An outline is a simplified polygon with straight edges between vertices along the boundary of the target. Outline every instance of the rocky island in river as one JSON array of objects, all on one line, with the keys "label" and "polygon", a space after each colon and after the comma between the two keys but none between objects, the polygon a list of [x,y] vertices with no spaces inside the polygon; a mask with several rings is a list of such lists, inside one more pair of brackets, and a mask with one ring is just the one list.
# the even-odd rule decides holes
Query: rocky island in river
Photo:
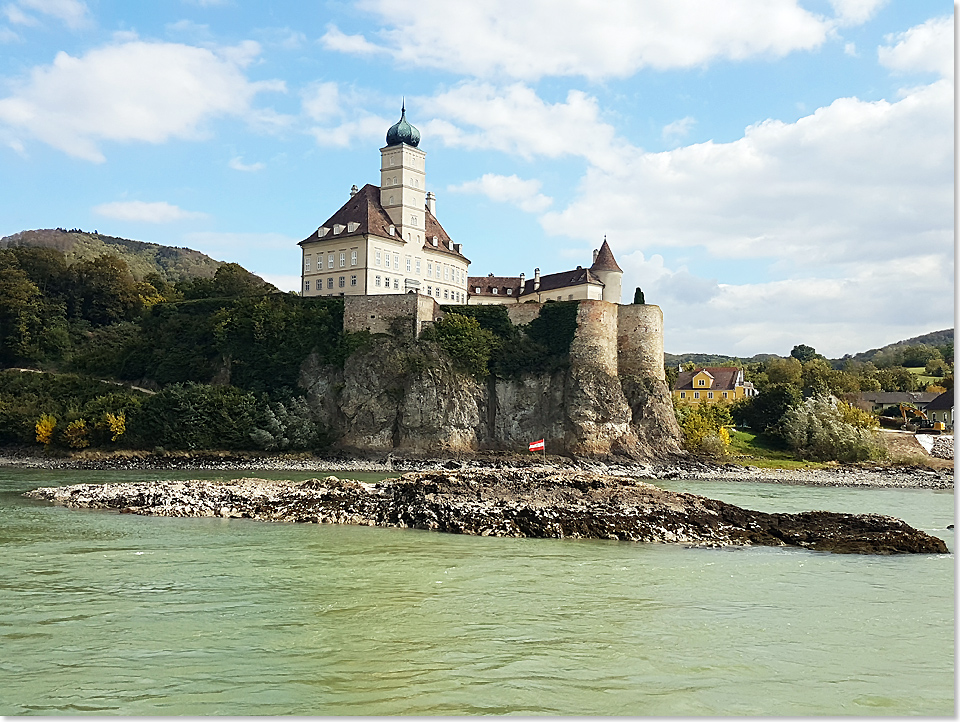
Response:
[{"label": "rocky island in river", "polygon": [[229,482],[175,481],[77,485],[36,489],[26,495],[66,506],[117,510],[122,513],[183,517],[219,516],[283,522],[332,523],[413,528],[474,535],[549,538],[592,538],[642,542],[678,543],[699,546],[793,546],[816,551],[871,554],[922,553],[948,553],[945,543],[892,517],[873,514],[846,514],[818,511],[789,514],[763,513],[688,493],[673,492],[630,478],[544,469],[417,471],[371,484],[331,476],[302,482],[238,479]]}]

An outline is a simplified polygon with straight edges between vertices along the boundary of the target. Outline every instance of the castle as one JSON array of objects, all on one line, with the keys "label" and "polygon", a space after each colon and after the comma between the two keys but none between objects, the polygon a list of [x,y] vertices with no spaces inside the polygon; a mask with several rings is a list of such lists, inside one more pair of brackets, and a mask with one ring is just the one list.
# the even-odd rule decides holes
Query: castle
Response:
[{"label": "castle", "polygon": [[396,318],[411,318],[413,335],[443,315],[438,305],[508,304],[508,314],[514,323],[527,323],[538,315],[540,304],[550,301],[581,300],[577,332],[597,354],[602,366],[615,375],[643,373],[663,380],[662,312],[654,305],[619,306],[623,274],[606,239],[594,253],[591,267],[544,275],[536,268],[532,277],[468,276],[469,260],[463,255],[462,244],[453,242],[436,218],[436,197],[426,189],[425,152],[419,148],[420,132],[406,120],[404,104],[399,121],[387,130],[385,146],[381,148],[380,185],[352,186],[349,200],[300,244],[302,251],[302,295],[307,296],[344,296],[344,328],[386,333]]}]

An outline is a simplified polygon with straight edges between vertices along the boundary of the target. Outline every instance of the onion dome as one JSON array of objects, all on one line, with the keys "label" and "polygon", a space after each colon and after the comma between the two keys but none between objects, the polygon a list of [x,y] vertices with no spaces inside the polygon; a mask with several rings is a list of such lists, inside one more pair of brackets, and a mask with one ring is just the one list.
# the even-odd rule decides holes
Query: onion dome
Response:
[{"label": "onion dome", "polygon": [[405,119],[405,103],[402,108],[401,119],[395,124],[388,129],[386,136],[386,142],[387,146],[397,145],[404,143],[413,147],[417,147],[420,141],[420,132]]}]

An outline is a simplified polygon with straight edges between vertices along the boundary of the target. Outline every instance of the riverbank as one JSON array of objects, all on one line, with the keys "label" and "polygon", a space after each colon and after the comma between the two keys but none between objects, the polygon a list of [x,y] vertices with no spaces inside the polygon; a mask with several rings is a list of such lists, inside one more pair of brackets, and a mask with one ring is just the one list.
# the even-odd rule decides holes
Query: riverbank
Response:
[{"label": "riverbank", "polygon": [[794,546],[810,550],[852,554],[947,553],[945,542],[890,516],[813,511],[794,514],[769,514],[688,493],[670,491],[626,477],[542,468],[411,472],[370,484],[332,476],[300,482],[252,479],[225,481],[157,481],[48,487],[30,491],[24,495],[75,508],[112,509],[124,513],[156,516],[241,518],[276,522],[325,523],[412,528],[481,536],[548,538],[587,538],[642,542],[677,543],[693,546]]},{"label": "riverbank", "polygon": [[[491,452],[468,457],[442,458],[414,458],[389,455],[354,457],[339,455],[320,457],[305,454],[283,455],[219,452],[150,454],[141,452],[81,453],[68,457],[37,456],[31,449],[0,449],[0,467],[64,470],[74,469],[247,471],[354,472],[399,472],[448,470],[523,469],[544,464],[542,456]],[[772,469],[732,464],[710,464],[695,459],[682,457],[667,463],[638,463],[623,459],[605,461],[554,456],[546,456],[545,461],[552,469],[654,480],[682,478],[734,482],[760,482],[819,486],[936,489],[953,489],[954,483],[953,467],[937,469],[921,465],[852,465],[818,469]]]}]

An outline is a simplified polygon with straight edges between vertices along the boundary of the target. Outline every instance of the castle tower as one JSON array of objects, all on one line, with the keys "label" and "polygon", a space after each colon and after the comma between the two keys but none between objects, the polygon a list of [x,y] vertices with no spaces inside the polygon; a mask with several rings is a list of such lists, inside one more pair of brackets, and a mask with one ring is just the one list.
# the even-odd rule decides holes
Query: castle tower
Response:
[{"label": "castle tower", "polygon": [[604,283],[602,300],[607,302],[620,304],[621,300],[623,271],[618,265],[609,246],[605,236],[603,243],[599,250],[594,251],[594,261],[589,270]]},{"label": "castle tower", "polygon": [[381,148],[381,174],[380,197],[381,204],[396,227],[398,236],[405,241],[411,241],[419,248],[426,236],[425,227],[426,223],[425,152],[419,149],[420,132],[406,120],[404,103],[400,120],[387,131],[385,147]]}]

